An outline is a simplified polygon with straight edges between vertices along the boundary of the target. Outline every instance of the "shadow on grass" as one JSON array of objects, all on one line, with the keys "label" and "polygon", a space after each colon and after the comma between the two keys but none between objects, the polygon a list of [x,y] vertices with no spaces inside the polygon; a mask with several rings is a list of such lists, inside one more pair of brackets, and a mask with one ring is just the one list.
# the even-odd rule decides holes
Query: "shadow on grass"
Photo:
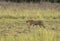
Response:
[{"label": "shadow on grass", "polygon": [[26,17],[22,16],[19,17],[15,16],[0,16],[0,19],[4,18],[9,19],[18,19],[19,18],[24,19]]}]

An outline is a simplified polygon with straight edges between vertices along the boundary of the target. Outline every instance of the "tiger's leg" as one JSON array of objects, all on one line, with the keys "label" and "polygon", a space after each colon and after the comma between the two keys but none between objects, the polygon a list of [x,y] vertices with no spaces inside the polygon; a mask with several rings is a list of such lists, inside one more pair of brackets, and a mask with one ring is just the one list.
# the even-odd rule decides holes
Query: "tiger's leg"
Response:
[{"label": "tiger's leg", "polygon": [[40,25],[44,27],[42,28],[45,28],[44,24]]}]

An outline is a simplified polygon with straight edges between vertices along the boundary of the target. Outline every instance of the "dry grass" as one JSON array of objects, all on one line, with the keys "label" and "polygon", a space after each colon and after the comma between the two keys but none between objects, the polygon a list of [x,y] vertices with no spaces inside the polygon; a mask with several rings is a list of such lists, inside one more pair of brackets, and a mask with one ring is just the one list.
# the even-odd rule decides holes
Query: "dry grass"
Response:
[{"label": "dry grass", "polygon": [[[41,4],[35,3],[29,3],[31,4],[27,3],[9,3],[11,2],[8,3],[4,2],[0,2],[0,41],[60,41],[60,4],[56,3],[53,4],[49,3],[39,3]],[[41,20],[45,23],[43,24],[47,27],[44,29],[45,28],[41,28],[38,26],[33,26],[35,27],[31,26],[30,25],[30,30],[28,29],[28,25],[26,24],[26,20],[31,20],[29,19],[37,20]]]}]

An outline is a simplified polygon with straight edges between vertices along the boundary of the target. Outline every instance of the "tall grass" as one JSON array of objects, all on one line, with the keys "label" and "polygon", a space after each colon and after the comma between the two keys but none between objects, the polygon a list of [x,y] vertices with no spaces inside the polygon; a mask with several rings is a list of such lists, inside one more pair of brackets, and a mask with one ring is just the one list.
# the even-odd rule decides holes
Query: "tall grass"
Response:
[{"label": "tall grass", "polygon": [[[5,3],[1,3],[0,12],[0,41],[60,41],[60,22],[59,24],[60,20],[60,16],[59,18],[60,14],[60,11],[58,9],[54,9],[52,6],[53,9],[51,9],[51,4],[50,3],[46,4],[46,8],[47,7],[46,9],[44,6],[45,3],[37,4],[39,3],[30,3],[32,4],[26,3],[7,3],[9,4]],[[30,25],[30,30],[27,28],[29,27],[26,22],[26,20],[31,20],[29,19],[38,20],[42,20],[43,21],[46,28],[45,29],[41,27],[41,28],[38,26],[33,26],[35,27],[31,26]],[[56,3],[55,7],[57,5]],[[54,29],[55,30],[52,29],[53,27]]]}]

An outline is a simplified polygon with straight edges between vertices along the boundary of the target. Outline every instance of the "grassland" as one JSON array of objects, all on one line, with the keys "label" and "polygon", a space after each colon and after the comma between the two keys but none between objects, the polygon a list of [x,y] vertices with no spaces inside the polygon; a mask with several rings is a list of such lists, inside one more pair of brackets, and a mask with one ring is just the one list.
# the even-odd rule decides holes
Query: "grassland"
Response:
[{"label": "grassland", "polygon": [[[0,41],[60,41],[60,8],[59,3],[53,3],[55,4],[51,3],[53,4],[49,3],[39,3],[41,4],[37,3],[13,3],[7,2],[9,3],[4,2],[0,2]],[[34,26],[30,26],[30,31],[28,28],[28,24],[27,26],[26,20],[31,20],[29,19],[38,20],[42,20],[43,21],[46,28],[41,28],[38,26],[37,26],[32,27]],[[52,29],[53,27],[54,29],[55,30]]]}]

